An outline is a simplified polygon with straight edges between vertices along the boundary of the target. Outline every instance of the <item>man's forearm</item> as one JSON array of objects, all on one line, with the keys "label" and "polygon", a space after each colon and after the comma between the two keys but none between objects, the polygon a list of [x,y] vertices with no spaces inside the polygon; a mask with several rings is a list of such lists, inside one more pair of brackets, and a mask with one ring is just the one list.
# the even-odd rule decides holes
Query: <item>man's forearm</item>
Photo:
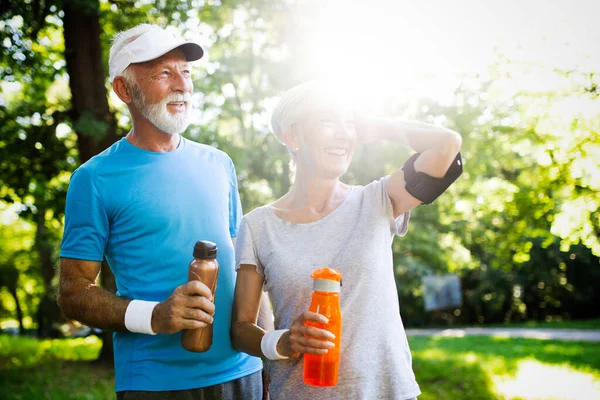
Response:
[{"label": "man's forearm", "polygon": [[126,330],[124,323],[125,312],[130,300],[117,297],[104,289],[94,284],[90,284],[77,288],[77,284],[71,284],[72,288],[64,287],[70,284],[63,284],[60,291],[58,300],[59,304],[66,316],[81,322],[87,325],[104,329],[110,329],[122,331]]}]

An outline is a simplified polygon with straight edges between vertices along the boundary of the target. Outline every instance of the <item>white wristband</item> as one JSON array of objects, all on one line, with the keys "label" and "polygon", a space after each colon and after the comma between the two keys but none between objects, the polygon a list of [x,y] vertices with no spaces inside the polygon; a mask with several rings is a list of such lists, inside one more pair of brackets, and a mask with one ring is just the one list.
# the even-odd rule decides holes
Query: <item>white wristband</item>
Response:
[{"label": "white wristband", "polygon": [[126,328],[131,332],[141,333],[151,335],[156,335],[151,326],[152,314],[154,308],[159,302],[155,302],[138,300],[132,300],[129,304],[126,310],[124,323]]},{"label": "white wristband", "polygon": [[277,348],[277,344],[282,335],[290,329],[282,329],[280,330],[274,330],[266,332],[261,341],[261,350],[267,359],[276,360],[288,359],[289,358],[278,353]]}]

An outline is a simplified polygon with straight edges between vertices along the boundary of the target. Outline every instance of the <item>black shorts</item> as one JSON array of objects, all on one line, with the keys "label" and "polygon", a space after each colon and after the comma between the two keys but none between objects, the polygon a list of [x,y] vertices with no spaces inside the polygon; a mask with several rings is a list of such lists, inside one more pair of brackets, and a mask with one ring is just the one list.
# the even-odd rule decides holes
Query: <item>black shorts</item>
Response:
[{"label": "black shorts", "polygon": [[116,392],[117,400],[263,400],[263,394],[262,373],[260,371],[253,374],[225,383],[207,387],[194,389],[173,391],[126,391]]}]

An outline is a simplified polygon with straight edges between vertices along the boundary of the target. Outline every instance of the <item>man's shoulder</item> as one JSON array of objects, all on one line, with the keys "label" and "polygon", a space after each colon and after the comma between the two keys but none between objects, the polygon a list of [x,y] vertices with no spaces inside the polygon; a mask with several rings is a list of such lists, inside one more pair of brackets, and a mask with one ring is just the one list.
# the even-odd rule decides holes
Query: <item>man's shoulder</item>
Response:
[{"label": "man's shoulder", "polygon": [[80,175],[84,175],[89,177],[93,177],[97,174],[97,170],[103,166],[109,165],[113,163],[114,159],[117,155],[121,146],[120,141],[117,141],[109,147],[91,158],[79,166],[74,172]]},{"label": "man's shoulder", "polygon": [[199,154],[209,154],[224,160],[231,161],[231,159],[227,153],[212,146],[205,144],[197,142],[191,139],[186,139],[186,146],[189,146],[192,151]]}]

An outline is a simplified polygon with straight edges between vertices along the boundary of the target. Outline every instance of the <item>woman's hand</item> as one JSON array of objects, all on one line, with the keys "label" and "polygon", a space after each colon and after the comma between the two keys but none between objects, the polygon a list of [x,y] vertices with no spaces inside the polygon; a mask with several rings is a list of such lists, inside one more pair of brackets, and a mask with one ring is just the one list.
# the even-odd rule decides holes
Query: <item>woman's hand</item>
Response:
[{"label": "woman's hand", "polygon": [[290,357],[296,357],[301,353],[321,355],[327,353],[328,349],[334,347],[334,343],[327,340],[332,340],[336,338],[331,332],[310,325],[323,325],[328,323],[328,319],[323,315],[307,311],[297,317],[289,331],[282,335],[277,345],[277,351],[282,355]]},{"label": "woman's hand", "polygon": [[367,144],[372,143],[378,140],[379,138],[377,130],[377,118],[373,115],[365,113],[355,113],[355,127],[357,134],[357,144]]}]

